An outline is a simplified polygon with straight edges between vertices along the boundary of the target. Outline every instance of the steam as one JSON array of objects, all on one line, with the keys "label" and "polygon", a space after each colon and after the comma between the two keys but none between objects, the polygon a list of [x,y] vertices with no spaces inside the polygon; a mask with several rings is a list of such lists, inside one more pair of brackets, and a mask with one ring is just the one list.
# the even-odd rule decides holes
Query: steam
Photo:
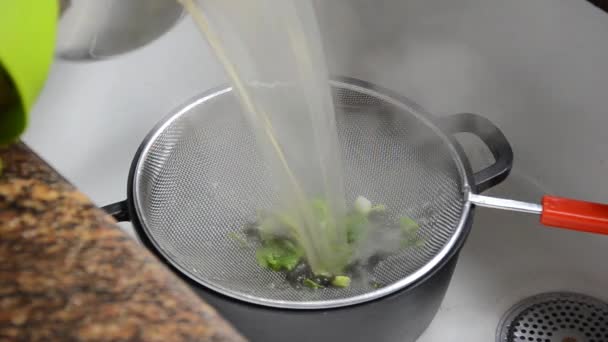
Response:
[{"label": "steam", "polygon": [[[288,225],[304,250],[308,263],[316,274],[338,274],[344,267],[344,251],[348,250],[346,229],[341,222],[347,212],[341,156],[336,124],[336,118],[329,82],[328,65],[323,47],[317,14],[323,15],[322,7],[336,2],[328,1],[314,3],[310,0],[261,0],[251,1],[229,0],[179,0],[190,14],[214,51],[225,70],[243,109],[243,113],[256,133],[258,145],[274,177],[278,198],[272,209],[276,212],[287,212],[296,222]],[[394,253],[400,249],[402,233],[397,230],[383,230],[373,226],[368,236],[351,257],[351,261],[366,260],[379,252]],[[347,30],[352,28],[356,35],[358,15],[342,0],[342,26]],[[310,206],[311,201],[320,198],[326,201],[329,214],[326,221],[321,224]],[[347,52],[340,61],[348,68],[357,65],[354,61],[357,56]],[[370,55],[361,54],[365,60],[381,52],[372,50]],[[374,135],[369,143],[374,144]]]},{"label": "steam", "polygon": [[[310,1],[290,0],[262,0],[251,2],[232,0],[202,0],[197,3],[191,0],[181,0],[185,7],[194,19],[222,64],[244,109],[244,113],[257,135],[259,145],[273,174],[279,195],[274,210],[288,212],[297,221],[293,226],[311,267],[316,272],[335,273],[339,265],[335,262],[346,247],[346,234],[343,227],[337,221],[345,212],[344,194],[340,156],[333,103],[328,82],[328,74],[314,10]],[[319,226],[309,207],[310,200],[321,197],[326,200],[330,209],[329,226],[336,227],[334,232]]]}]

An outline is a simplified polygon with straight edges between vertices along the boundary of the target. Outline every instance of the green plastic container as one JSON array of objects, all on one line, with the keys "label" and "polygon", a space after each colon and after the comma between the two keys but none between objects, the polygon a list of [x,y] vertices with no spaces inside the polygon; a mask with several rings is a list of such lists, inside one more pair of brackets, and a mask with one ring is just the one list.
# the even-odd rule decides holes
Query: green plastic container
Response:
[{"label": "green plastic container", "polygon": [[[58,2],[51,0],[0,0],[0,69],[0,73],[4,73],[10,80],[9,84],[16,95],[15,101],[9,105],[1,106],[0,117],[0,145],[7,144],[18,138],[26,128],[28,120],[28,115],[46,79],[53,58],[59,9]],[[6,84],[0,88],[6,90]]]}]

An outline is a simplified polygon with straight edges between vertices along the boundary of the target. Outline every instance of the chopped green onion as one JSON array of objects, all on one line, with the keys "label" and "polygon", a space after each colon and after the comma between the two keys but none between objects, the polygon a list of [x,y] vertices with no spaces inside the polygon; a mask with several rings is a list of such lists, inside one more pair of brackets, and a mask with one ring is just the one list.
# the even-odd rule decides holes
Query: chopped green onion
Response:
[{"label": "chopped green onion", "polygon": [[264,242],[263,246],[256,251],[256,258],[260,266],[276,271],[286,270],[290,271],[296,267],[302,256],[303,252],[291,241],[284,239],[283,240],[277,239]]},{"label": "chopped green onion", "polygon": [[304,278],[303,284],[308,287],[312,289],[320,289],[324,288],[323,286],[308,278],[306,278],[305,280]]},{"label": "chopped green onion", "polygon": [[351,282],[351,278],[347,276],[336,276],[331,282],[332,285],[337,287],[344,288],[349,287]]},{"label": "chopped green onion", "polygon": [[415,235],[420,227],[419,226],[417,222],[416,222],[412,219],[406,216],[402,216],[400,220],[400,226],[403,231],[408,235]]},{"label": "chopped green onion", "polygon": [[348,243],[355,243],[361,241],[366,234],[368,229],[369,221],[366,215],[357,212],[353,212],[348,215],[345,219],[345,226],[347,234],[347,239]]},{"label": "chopped green onion", "polygon": [[356,211],[364,215],[368,215],[372,209],[372,205],[371,201],[366,198],[362,196],[358,196],[355,201],[354,206]]},{"label": "chopped green onion", "polygon": [[418,237],[417,234],[420,227],[417,222],[410,218],[405,216],[400,218],[400,228],[402,229],[404,236],[401,244],[403,248],[414,247],[420,247],[424,245],[424,240]]}]

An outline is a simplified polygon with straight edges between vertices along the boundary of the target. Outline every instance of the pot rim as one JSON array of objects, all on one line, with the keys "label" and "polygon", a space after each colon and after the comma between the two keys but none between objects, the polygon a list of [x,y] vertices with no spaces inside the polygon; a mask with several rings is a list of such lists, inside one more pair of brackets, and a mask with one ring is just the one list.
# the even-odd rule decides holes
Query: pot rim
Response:
[{"label": "pot rim", "polygon": [[152,128],[139,147],[134,157],[130,168],[127,189],[127,201],[129,213],[136,232],[143,243],[164,263],[184,277],[198,285],[235,300],[273,308],[304,310],[330,309],[357,305],[383,298],[397,292],[418,286],[438,271],[460,250],[470,231],[472,224],[468,224],[470,218],[472,222],[473,206],[468,199],[468,193],[473,192],[473,173],[466,155],[454,137],[442,130],[436,119],[417,105],[405,97],[371,83],[348,77],[335,77],[329,82],[333,86],[338,86],[366,93],[373,91],[375,96],[389,103],[411,112],[426,124],[442,139],[449,149],[460,176],[463,201],[460,220],[453,234],[440,251],[421,268],[394,283],[364,294],[346,298],[323,301],[285,301],[269,300],[254,296],[246,296],[241,293],[224,289],[205,282],[189,274],[189,271],[174,262],[162,252],[162,247],[149,235],[142,218],[143,208],[135,190],[138,186],[139,178],[135,176],[140,173],[143,159],[160,133],[175,120],[197,106],[218,96],[232,92],[232,87],[217,87],[192,98],[165,117]]}]

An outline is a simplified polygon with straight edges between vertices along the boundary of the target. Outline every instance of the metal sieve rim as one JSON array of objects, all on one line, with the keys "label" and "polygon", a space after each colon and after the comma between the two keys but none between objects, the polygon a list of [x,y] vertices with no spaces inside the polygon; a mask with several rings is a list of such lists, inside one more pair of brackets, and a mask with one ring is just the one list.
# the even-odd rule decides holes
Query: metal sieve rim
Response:
[{"label": "metal sieve rim", "polygon": [[410,100],[391,91],[368,82],[346,77],[338,77],[330,81],[331,87],[352,90],[375,97],[411,113],[424,123],[443,141],[450,152],[461,179],[463,202],[460,220],[451,237],[439,252],[421,268],[394,283],[363,294],[347,298],[317,301],[296,301],[272,300],[219,287],[196,277],[187,269],[172,260],[147,228],[144,208],[135,190],[139,187],[143,163],[154,142],[171,123],[201,104],[214,98],[232,92],[232,87],[217,87],[194,97],[172,112],[154,126],[142,142],[132,162],[129,178],[128,191],[128,202],[134,225],[144,244],[164,262],[186,278],[213,291],[237,300],[268,307],[305,310],[336,308],[359,304],[382,298],[401,290],[415,286],[439,270],[462,246],[471,226],[468,222],[473,212],[467,194],[471,192],[472,174],[468,161],[454,139],[443,132],[433,120],[431,115]]}]

